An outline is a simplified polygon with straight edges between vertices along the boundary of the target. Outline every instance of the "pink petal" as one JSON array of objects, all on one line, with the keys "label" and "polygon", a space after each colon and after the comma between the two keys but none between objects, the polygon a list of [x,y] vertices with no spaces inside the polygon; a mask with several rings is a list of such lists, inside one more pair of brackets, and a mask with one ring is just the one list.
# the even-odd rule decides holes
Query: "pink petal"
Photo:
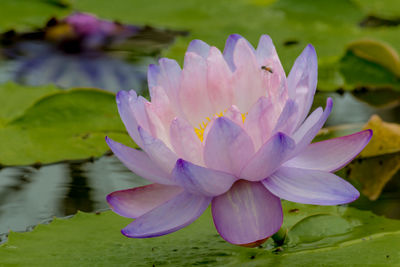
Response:
[{"label": "pink petal", "polygon": [[291,134],[294,130],[295,125],[298,113],[298,109],[297,105],[293,100],[289,99],[290,100],[287,100],[285,105],[281,113],[280,114],[275,126],[273,133],[280,132],[282,132],[286,134]]},{"label": "pink petal", "polygon": [[224,193],[229,190],[232,185],[237,179],[236,177],[230,174],[223,172],[199,166],[183,160],[179,158],[172,173],[175,180],[179,185],[185,188],[189,192],[195,194],[199,194],[205,196],[216,196]]},{"label": "pink petal", "polygon": [[223,55],[227,63],[232,71],[235,70],[235,66],[233,58],[234,51],[236,44],[239,39],[243,39],[243,37],[238,34],[231,34],[226,41],[225,47],[224,50]]},{"label": "pink petal", "polygon": [[194,163],[203,165],[203,147],[201,142],[199,138],[195,132],[193,128],[186,120],[179,118],[175,118],[172,122],[170,126],[170,133],[172,145],[174,150],[178,156]]},{"label": "pink petal", "polygon": [[158,116],[163,124],[165,129],[168,129],[170,124],[172,120],[176,115],[173,108],[172,108],[168,97],[164,89],[160,86],[154,86],[149,89],[151,98],[152,108],[154,111]]},{"label": "pink petal", "polygon": [[243,126],[244,126],[243,118],[242,114],[238,108],[235,106],[233,105],[227,109],[224,113],[224,117],[229,119],[238,125],[242,127]]},{"label": "pink petal", "polygon": [[162,122],[160,118],[154,109],[153,104],[149,102],[148,102],[146,103],[145,104],[145,108],[150,126],[151,126],[150,131],[152,135],[153,136],[159,139],[165,144],[169,147],[171,148],[169,133],[165,127],[166,126],[169,128],[169,125],[166,125]]},{"label": "pink petal", "polygon": [[204,121],[208,117],[212,116],[215,112],[212,106],[206,89],[207,87],[207,74],[206,61],[200,56],[194,53],[186,53],[184,68],[182,72],[182,77],[179,95],[179,99],[181,107],[188,121],[195,127]]},{"label": "pink petal", "polygon": [[372,135],[372,130],[366,130],[350,135],[336,138],[310,144],[303,152],[294,158],[286,162],[284,165],[288,167],[317,170],[329,172],[333,172],[339,170],[348,163],[361,152],[371,139]]},{"label": "pink petal", "polygon": [[192,52],[197,54],[205,59],[207,58],[210,50],[210,46],[206,43],[201,40],[196,39],[191,41],[188,47],[187,52]]},{"label": "pink petal", "polygon": [[142,140],[143,145],[143,149],[147,154],[163,171],[167,173],[171,173],[172,169],[173,169],[178,158],[175,152],[170,149],[160,140],[152,136],[146,131],[143,128],[139,127],[138,130]]},{"label": "pink petal", "polygon": [[332,99],[328,97],[325,111],[324,109],[323,113],[321,108],[316,109],[305,121],[297,130],[292,136],[296,143],[296,147],[291,156],[289,157],[294,157],[303,151],[311,142],[322,127],[326,121],[332,109]]},{"label": "pink petal", "polygon": [[277,133],[266,142],[249,161],[245,166],[241,172],[239,177],[251,181],[259,181],[264,179],[274,172],[278,168],[287,157],[290,152],[294,149],[295,145],[294,141],[289,137],[282,133]]},{"label": "pink petal", "polygon": [[238,175],[242,167],[250,158],[254,153],[254,148],[250,138],[242,128],[227,118],[221,117],[215,120],[205,142],[204,153],[204,160],[207,166],[214,169]]},{"label": "pink petal", "polygon": [[182,192],[174,198],[168,201],[145,214],[135,220],[121,231],[126,237],[141,238],[146,238],[164,235],[174,232],[190,224],[200,216],[208,206],[211,201],[211,197],[205,197],[198,195],[193,195],[186,192]]},{"label": "pink petal", "polygon": [[207,61],[207,87],[209,98],[214,107],[215,111],[220,112],[224,110],[232,105],[234,96],[231,84],[232,73],[228,65],[222,55],[220,51],[215,47],[211,47]]},{"label": "pink petal", "polygon": [[178,63],[174,60],[166,58],[161,58],[159,61],[159,73],[156,79],[158,81],[152,82],[150,88],[154,86],[155,83],[160,86],[164,89],[168,97],[172,107],[174,108],[175,112],[178,112],[179,110],[178,91],[180,87],[181,73],[181,69]]},{"label": "pink petal", "polygon": [[305,204],[324,205],[335,205],[348,203],[354,201],[359,197],[359,193],[351,184],[332,173],[314,170],[309,170],[296,168],[282,167],[267,179],[263,180],[263,184],[270,192],[279,197],[291,201]]},{"label": "pink petal", "polygon": [[123,190],[113,192],[107,196],[107,200],[110,206],[114,212],[122,216],[131,218],[135,218],[139,217],[155,208],[173,198],[177,195],[182,192],[183,188],[175,186],[170,186],[155,184]]},{"label": "pink petal", "polygon": [[147,154],[142,151],[137,150],[126,146],[114,141],[106,136],[106,141],[108,145],[113,152],[125,166],[133,172],[142,177],[148,180],[156,183],[165,184],[169,185],[174,183],[171,178],[170,173],[166,172],[155,163]]},{"label": "pink petal", "polygon": [[267,60],[271,60],[281,66],[280,67],[280,68],[273,71],[276,71],[282,73],[283,71],[284,76],[285,76],[283,68],[281,64],[277,53],[274,45],[271,38],[267,35],[262,35],[259,40],[259,42],[256,51],[256,55],[257,59],[259,62],[261,64]]},{"label": "pink petal", "polygon": [[234,61],[236,69],[233,75],[232,84],[235,96],[235,103],[242,112],[248,112],[251,106],[262,96],[266,96],[266,87],[263,83],[263,78],[264,72],[259,65],[254,54],[254,50],[245,39],[238,39],[234,52]]},{"label": "pink petal", "polygon": [[138,96],[135,102],[131,102],[131,109],[136,119],[138,125],[147,131],[152,133],[154,132],[153,127],[154,127],[151,121],[146,110],[146,105],[148,102],[146,99],[141,96]]},{"label": "pink petal", "polygon": [[232,244],[243,245],[256,242],[265,239],[278,231],[282,225],[283,217],[280,199],[270,193],[261,183],[257,182],[252,183],[244,181],[238,181],[229,191],[222,195],[214,198],[212,202],[212,214],[216,228],[221,237]]},{"label": "pink petal", "polygon": [[314,48],[312,45],[308,45],[301,54],[296,60],[289,74],[287,79],[289,95],[291,99],[295,100],[299,108],[299,115],[297,120],[296,127],[302,123],[304,119],[308,114],[312,104],[317,84],[318,69],[317,56]]},{"label": "pink petal", "polygon": [[[210,131],[213,127],[215,120],[219,117],[215,116],[208,122],[208,123],[205,129],[204,128],[203,137],[203,143],[204,145],[204,141],[207,140],[207,137]],[[204,151],[204,148],[203,146],[203,150]],[[203,152],[203,154],[205,153]]]},{"label": "pink petal", "polygon": [[280,100],[282,96],[287,94],[286,75],[278,56],[272,41],[268,35],[262,35],[257,46],[256,55],[259,65],[268,67],[272,69],[272,73],[267,72],[263,75],[264,81],[264,85],[267,89],[268,93],[270,97],[273,101],[275,103]]},{"label": "pink petal", "polygon": [[268,98],[264,97],[260,97],[257,101],[252,107],[246,116],[244,123],[244,127],[246,131],[251,137],[254,143],[256,150],[269,139],[275,126],[277,120],[279,115],[275,113],[273,105]]}]

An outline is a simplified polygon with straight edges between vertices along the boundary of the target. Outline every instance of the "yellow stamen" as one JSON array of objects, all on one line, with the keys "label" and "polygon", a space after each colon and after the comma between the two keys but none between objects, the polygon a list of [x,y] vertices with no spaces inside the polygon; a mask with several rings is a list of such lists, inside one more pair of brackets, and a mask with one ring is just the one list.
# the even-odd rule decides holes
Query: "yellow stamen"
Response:
[{"label": "yellow stamen", "polygon": [[[208,124],[211,120],[210,117],[206,117],[204,121],[200,123],[198,127],[194,129],[197,135],[201,142],[203,142],[204,136],[204,132]],[[212,117],[223,117],[223,116],[226,111],[225,109],[225,111],[218,113],[217,113]],[[247,113],[241,113],[243,122],[243,124],[247,115]]]}]

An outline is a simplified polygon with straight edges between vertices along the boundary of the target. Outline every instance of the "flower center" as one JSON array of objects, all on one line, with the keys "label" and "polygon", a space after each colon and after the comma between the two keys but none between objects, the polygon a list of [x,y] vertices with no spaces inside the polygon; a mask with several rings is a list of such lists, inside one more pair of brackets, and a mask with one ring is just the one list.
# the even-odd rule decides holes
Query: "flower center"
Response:
[{"label": "flower center", "polygon": [[[194,128],[195,131],[197,135],[201,142],[203,142],[204,138],[204,132],[208,124],[211,120],[210,117],[206,117],[203,121],[204,122],[201,122],[197,128]],[[211,118],[216,117],[223,117],[225,112],[228,110],[223,110],[225,111],[217,113]],[[247,113],[243,113],[241,114],[243,123],[244,123]]]}]

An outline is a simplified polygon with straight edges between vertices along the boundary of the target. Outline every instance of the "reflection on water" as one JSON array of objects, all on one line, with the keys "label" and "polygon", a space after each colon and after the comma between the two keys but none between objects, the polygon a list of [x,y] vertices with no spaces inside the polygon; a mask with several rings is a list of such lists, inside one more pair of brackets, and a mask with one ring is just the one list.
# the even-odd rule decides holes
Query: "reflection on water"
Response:
[{"label": "reflection on water", "polygon": [[146,88],[147,67],[149,63],[154,63],[161,50],[169,46],[177,36],[186,34],[186,32],[163,29],[158,29],[148,26],[127,25],[98,18],[92,14],[82,13],[74,13],[62,19],[51,18],[42,28],[26,32],[17,32],[11,29],[5,33],[0,34],[0,83],[11,80],[26,85],[41,85],[54,84],[62,88],[81,87],[94,87],[112,91],[127,90],[133,89],[140,91]]},{"label": "reflection on water", "polygon": [[89,182],[84,169],[80,163],[69,163],[68,165],[69,183],[65,185],[67,191],[64,199],[61,205],[63,209],[63,214],[75,214],[78,210],[83,211],[93,211],[94,207],[94,202],[92,199],[92,190],[89,185]]},{"label": "reflection on water", "polygon": [[104,197],[109,193],[116,190],[148,184],[145,180],[135,175],[127,169],[113,156],[105,156],[93,162],[75,163],[63,163],[46,166],[36,169],[32,167],[13,167],[5,168],[0,171],[0,234],[6,233],[10,230],[17,231],[24,231],[31,226],[50,220],[53,216],[62,217],[74,214],[79,210],[90,212],[109,208]]}]

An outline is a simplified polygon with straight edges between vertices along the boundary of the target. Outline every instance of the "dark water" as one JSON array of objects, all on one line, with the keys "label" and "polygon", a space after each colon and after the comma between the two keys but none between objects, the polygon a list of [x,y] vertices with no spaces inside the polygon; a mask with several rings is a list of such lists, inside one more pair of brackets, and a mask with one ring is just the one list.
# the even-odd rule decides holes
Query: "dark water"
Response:
[{"label": "dark water", "polygon": [[[92,162],[79,162],[63,163],[45,166],[38,169],[31,167],[10,167],[0,170],[0,231],[4,240],[9,230],[18,231],[24,231],[39,223],[46,222],[55,216],[62,217],[74,214],[79,210],[89,212],[99,211],[109,208],[104,197],[112,191],[143,185],[148,182],[126,169],[114,156],[105,156]],[[400,122],[400,110],[399,106],[391,107],[375,108],[355,98],[352,94],[346,93],[342,95],[335,93],[317,93],[315,100],[315,106],[324,105],[327,97],[332,97],[334,102],[334,109],[326,125],[335,125],[347,123],[365,123],[372,114],[379,114],[385,121]],[[386,186],[380,198],[376,201],[369,201],[364,196],[352,205],[362,209],[369,209],[378,214],[382,214],[388,217],[400,219],[400,173],[398,173]]]},{"label": "dark water", "polygon": [[5,235],[9,230],[18,231],[24,231],[37,224],[49,221],[53,216],[62,217],[74,214],[79,210],[88,212],[104,210],[108,208],[105,198],[108,193],[117,190],[144,185],[148,182],[134,174],[122,165],[118,159],[113,156],[106,156],[92,162],[74,163],[63,163],[45,166],[38,169],[31,167],[10,167],[0,170],[0,233],[4,239]]}]

